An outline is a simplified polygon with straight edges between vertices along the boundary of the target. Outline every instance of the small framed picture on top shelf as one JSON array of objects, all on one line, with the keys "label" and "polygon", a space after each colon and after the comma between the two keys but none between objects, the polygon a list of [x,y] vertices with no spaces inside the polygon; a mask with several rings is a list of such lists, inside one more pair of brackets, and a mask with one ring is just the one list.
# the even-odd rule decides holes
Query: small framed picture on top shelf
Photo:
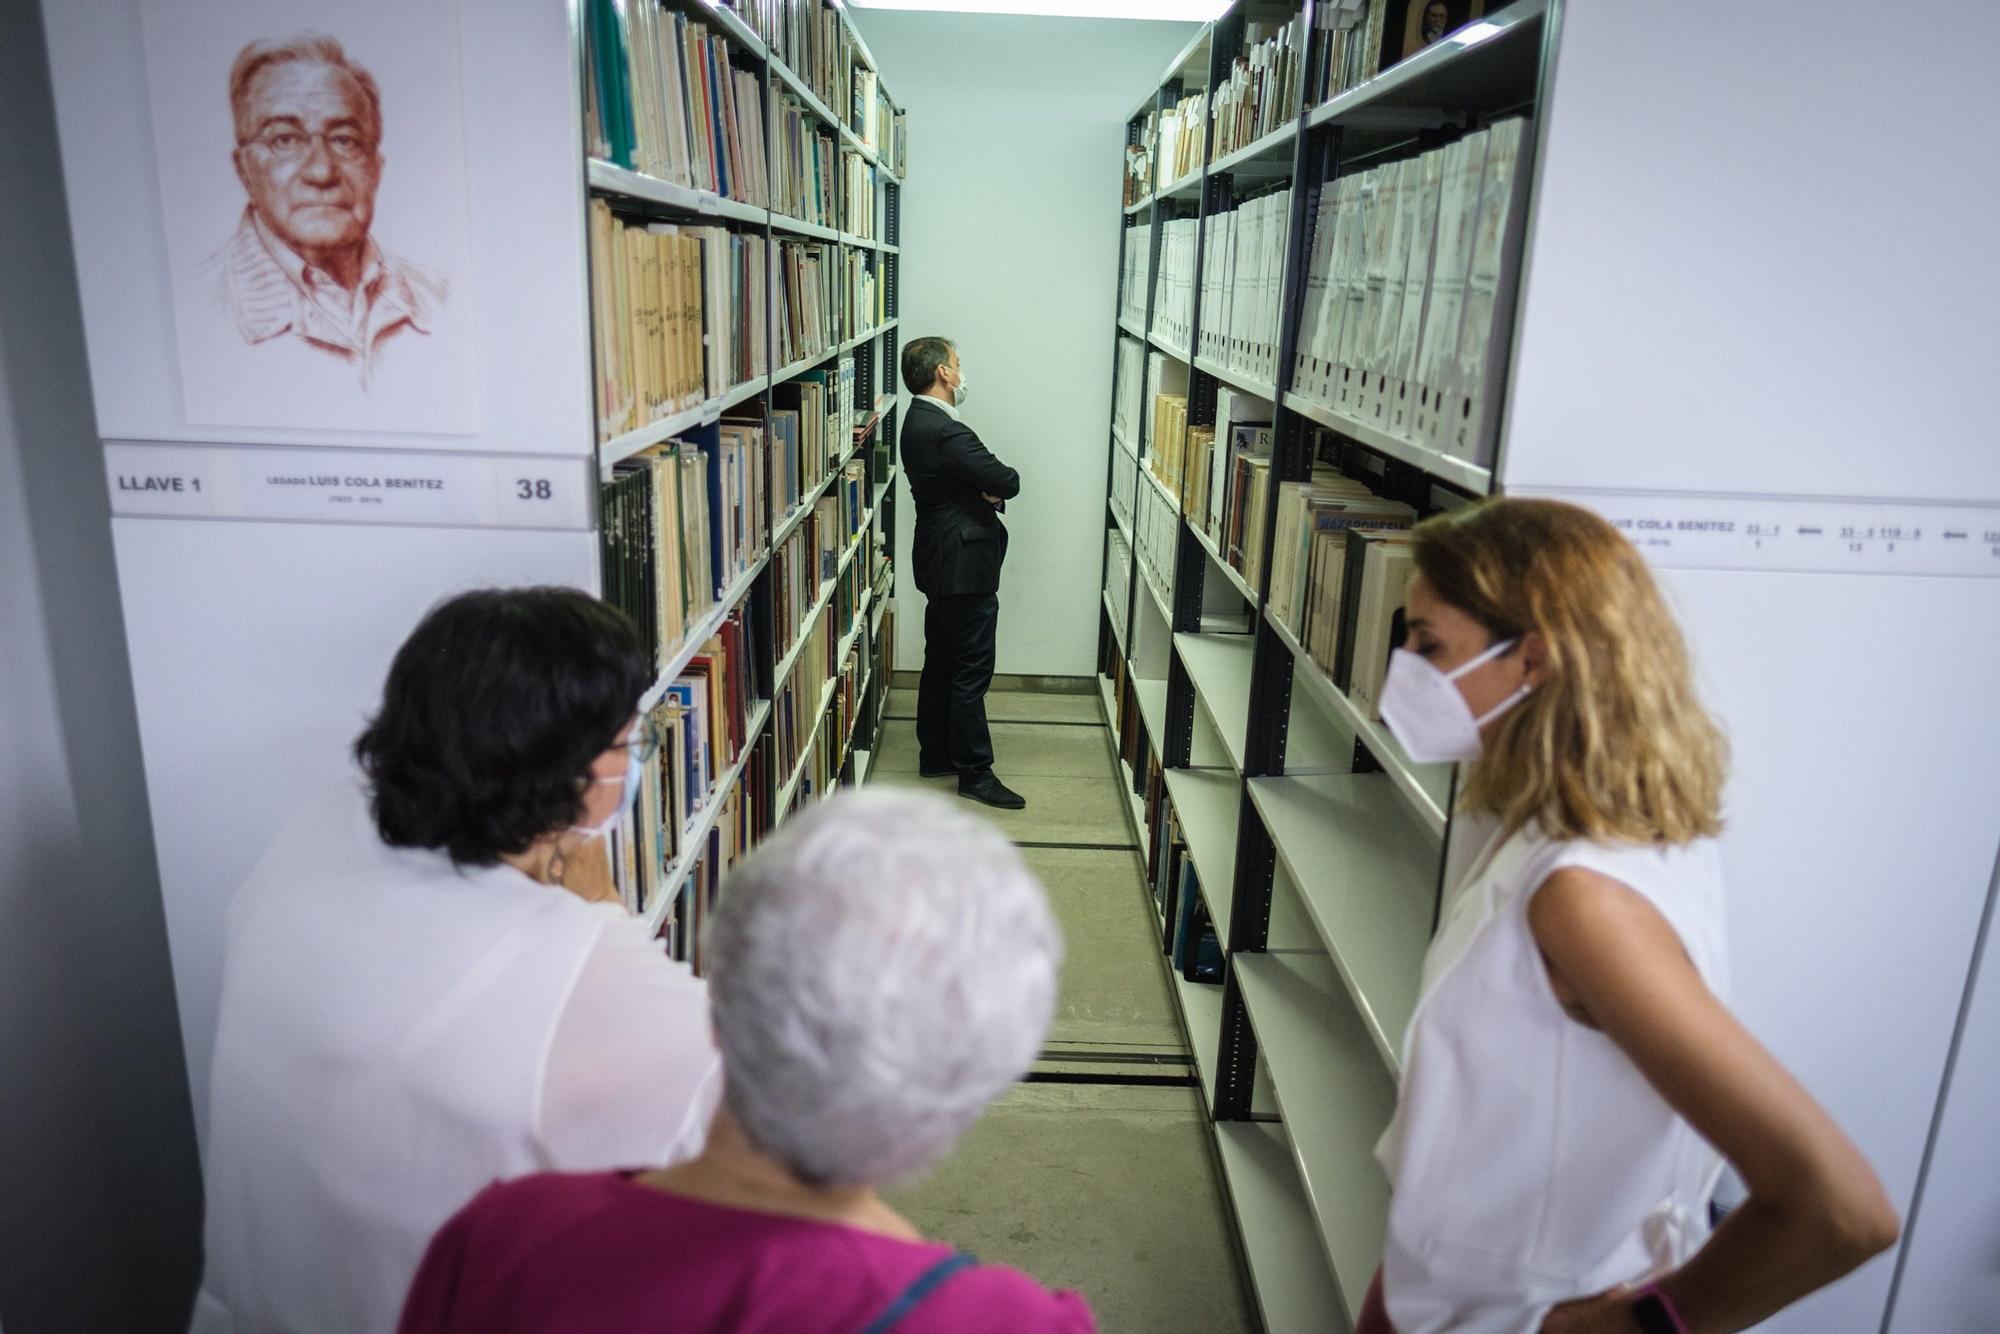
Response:
[{"label": "small framed picture on top shelf", "polygon": [[1486,8],[1485,0],[1388,0],[1380,68],[1385,69],[1437,43],[1458,29],[1483,16]]}]

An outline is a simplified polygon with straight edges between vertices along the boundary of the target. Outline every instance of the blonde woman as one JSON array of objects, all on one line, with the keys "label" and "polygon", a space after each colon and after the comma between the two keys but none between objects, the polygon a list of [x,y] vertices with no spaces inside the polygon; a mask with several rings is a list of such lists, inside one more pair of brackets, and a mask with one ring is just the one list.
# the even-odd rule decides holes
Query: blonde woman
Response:
[{"label": "blonde woman", "polygon": [[[1727,745],[1696,697],[1681,635],[1639,554],[1603,519],[1558,501],[1501,499],[1428,521],[1416,531],[1407,641],[1395,654],[1382,702],[1383,719],[1416,760],[1466,762],[1439,927],[1425,961],[1421,997],[1406,1034],[1398,1112],[1378,1151],[1393,1188],[1384,1267],[1362,1310],[1362,1332],[1729,1331],[1752,1325],[1894,1244],[1900,1225],[1871,1168],[1824,1111],[1726,1009],[1725,911],[1717,845]],[[1724,1158],[1746,1181],[1750,1195],[1710,1236],[1706,1209]]]}]

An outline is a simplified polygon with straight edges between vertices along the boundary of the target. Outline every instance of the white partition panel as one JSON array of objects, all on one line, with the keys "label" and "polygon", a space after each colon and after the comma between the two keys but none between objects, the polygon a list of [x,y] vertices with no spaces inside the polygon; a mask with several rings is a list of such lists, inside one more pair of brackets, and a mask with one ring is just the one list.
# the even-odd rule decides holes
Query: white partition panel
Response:
[{"label": "white partition panel", "polygon": [[[1985,401],[2000,285],[1983,255],[2000,198],[2000,130],[1988,94],[2000,25],[1991,9],[1962,2],[1925,7],[1921,58],[1902,59],[1860,7],[1566,5],[1543,147],[1499,479],[1509,491],[1561,494],[1636,521],[1626,529],[1662,570],[1736,754],[1726,839],[1737,1009],[1858,1140],[1906,1214],[1913,1201],[2000,839],[1991,756],[2000,750],[2000,462]],[[1925,1207],[1979,1233],[1936,1239],[1986,1272],[1935,1260],[1920,1266],[1926,1311],[1990,1311],[1991,1257],[2000,1251],[2000,1178],[1967,1158],[1962,1128],[1955,1169],[1931,1171]],[[1896,1257],[1886,1256],[1766,1327],[1839,1334],[1882,1329]],[[1990,1084],[1991,1037],[1965,1057]],[[1948,1319],[1897,1321],[1897,1329],[1971,1328]],[[1928,1242],[1922,1214],[1908,1244]]]}]

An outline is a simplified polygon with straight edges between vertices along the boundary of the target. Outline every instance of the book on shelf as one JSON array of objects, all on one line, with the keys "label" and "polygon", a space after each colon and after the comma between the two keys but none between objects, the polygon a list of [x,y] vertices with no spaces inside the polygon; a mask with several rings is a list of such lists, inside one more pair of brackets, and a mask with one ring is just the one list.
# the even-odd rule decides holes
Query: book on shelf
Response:
[{"label": "book on shelf", "polygon": [[592,155],[659,180],[728,197],[759,208],[769,203],[760,80],[756,72],[733,67],[730,42],[700,22],[655,0],[586,0],[583,7],[587,50],[586,131]]},{"label": "book on shelf", "polygon": [[1313,543],[1355,528],[1407,529],[1416,522],[1416,510],[1405,504],[1376,496],[1363,484],[1329,469],[1316,468],[1310,480],[1279,482],[1273,526],[1272,570],[1267,603],[1276,618],[1302,640],[1307,607],[1325,606],[1328,596],[1337,608],[1340,586],[1323,587],[1315,582],[1310,562]]},{"label": "book on shelf", "polygon": [[594,358],[598,373],[598,430],[603,441],[688,409],[767,372],[764,337],[766,243],[761,236],[733,232],[725,227],[626,223],[600,198],[589,204],[589,243]]},{"label": "book on shelf", "polygon": [[1485,15],[1486,0],[1326,0],[1315,8],[1315,26],[1319,33],[1306,83],[1308,103],[1316,105],[1357,87],[1382,72],[1444,39],[1459,28]]},{"label": "book on shelf", "polygon": [[[1204,505],[1189,510],[1190,517],[1227,558],[1231,515],[1241,504],[1240,498],[1233,500],[1230,488],[1233,451],[1245,447],[1266,455],[1270,453],[1269,434],[1274,418],[1273,403],[1225,385],[1217,387],[1215,439],[1208,453],[1208,477],[1201,489]],[[1239,434],[1239,428],[1248,429],[1252,434]]]},{"label": "book on shelf", "polygon": [[1261,578],[1263,537],[1272,462],[1272,432],[1269,426],[1237,423],[1230,426],[1228,435],[1225,508],[1218,536],[1218,546],[1227,561],[1254,590]]},{"label": "book on shelf", "polygon": [[1153,192],[1158,182],[1157,169],[1160,118],[1158,108],[1148,108],[1137,124],[1134,141],[1127,145],[1125,160],[1124,206],[1128,207],[1138,203]]},{"label": "book on shelf", "polygon": [[1181,478],[1188,431],[1188,399],[1186,394],[1160,393],[1154,398],[1152,426],[1149,436],[1150,448],[1144,462],[1169,495],[1178,499],[1181,493]]},{"label": "book on shelf", "polygon": [[1407,531],[1350,529],[1344,536],[1346,542],[1343,599],[1333,663],[1333,678],[1364,716],[1378,719],[1380,694],[1392,650],[1400,644],[1408,586],[1415,573],[1411,535]]},{"label": "book on shelf", "polygon": [[1290,189],[1284,189],[1242,203],[1209,219],[1202,284],[1200,353],[1258,380],[1274,380],[1285,248],[1290,210]]},{"label": "book on shelf", "polygon": [[1152,331],[1184,352],[1189,350],[1194,313],[1195,274],[1197,255],[1198,221],[1192,218],[1164,221],[1157,224],[1161,233],[1159,263],[1153,286]]},{"label": "book on shelf", "polygon": [[602,485],[603,579],[606,600],[633,618],[657,665],[663,669],[680,648],[690,627],[715,605],[724,587],[763,558],[764,531],[759,518],[767,506],[761,423],[729,421],[701,428],[644,450],[614,465],[612,479]]},{"label": "book on shelf", "polygon": [[861,154],[852,150],[845,150],[841,157],[842,180],[844,192],[844,230],[867,239],[873,239],[877,236],[876,225],[877,201],[880,185],[879,170]]},{"label": "book on shelf", "polygon": [[1240,53],[1232,60],[1230,71],[1213,98],[1212,159],[1218,159],[1249,145],[1280,128],[1298,114],[1299,80],[1304,50],[1304,18],[1301,13],[1287,22],[1251,21],[1246,24]]},{"label": "book on shelf", "polygon": [[831,243],[780,238],[778,242],[778,280],[775,337],[780,368],[832,354],[841,343],[860,334],[843,248]]},{"label": "book on shelf", "polygon": [[1184,96],[1161,116],[1157,156],[1157,175],[1162,186],[1177,184],[1201,168],[1207,99],[1205,91],[1198,91]]},{"label": "book on shelf", "polygon": [[1433,151],[1335,180],[1314,215],[1293,380],[1295,392],[1349,420],[1424,447],[1482,464],[1488,463],[1495,426],[1491,363],[1504,349],[1510,314],[1500,296],[1507,256],[1524,218],[1523,173],[1517,170],[1525,122],[1511,117]]},{"label": "book on shelf", "polygon": [[1135,547],[1141,558],[1141,573],[1158,591],[1161,599],[1170,605],[1179,535],[1178,511],[1169,499],[1153,486],[1141,485],[1136,488],[1136,506],[1133,514]]},{"label": "book on shelf", "polygon": [[830,228],[837,226],[835,134],[815,112],[789,93],[779,98],[774,108],[771,207],[777,213],[799,221]]},{"label": "book on shelf", "polygon": [[1143,331],[1146,321],[1146,305],[1150,291],[1148,271],[1151,263],[1152,223],[1136,223],[1126,227],[1122,235],[1121,318]]},{"label": "book on shelf", "polygon": [[1116,351],[1113,432],[1118,441],[1136,454],[1137,428],[1147,359],[1144,346],[1132,337],[1120,335]]}]

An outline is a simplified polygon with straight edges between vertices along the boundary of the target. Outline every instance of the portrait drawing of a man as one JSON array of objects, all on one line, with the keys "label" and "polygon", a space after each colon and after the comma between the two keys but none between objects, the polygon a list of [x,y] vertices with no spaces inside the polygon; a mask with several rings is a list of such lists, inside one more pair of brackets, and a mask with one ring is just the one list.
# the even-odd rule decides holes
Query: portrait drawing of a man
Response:
[{"label": "portrait drawing of a man", "polygon": [[239,52],[230,71],[228,90],[236,143],[232,162],[248,201],[234,234],[202,267],[201,280],[247,346],[298,345],[353,366],[362,386],[369,385],[379,357],[396,342],[429,337],[448,297],[448,281],[442,274],[386,252],[372,235],[376,196],[384,169],[381,96],[375,79],[331,37],[306,33],[286,40],[252,42]]}]

